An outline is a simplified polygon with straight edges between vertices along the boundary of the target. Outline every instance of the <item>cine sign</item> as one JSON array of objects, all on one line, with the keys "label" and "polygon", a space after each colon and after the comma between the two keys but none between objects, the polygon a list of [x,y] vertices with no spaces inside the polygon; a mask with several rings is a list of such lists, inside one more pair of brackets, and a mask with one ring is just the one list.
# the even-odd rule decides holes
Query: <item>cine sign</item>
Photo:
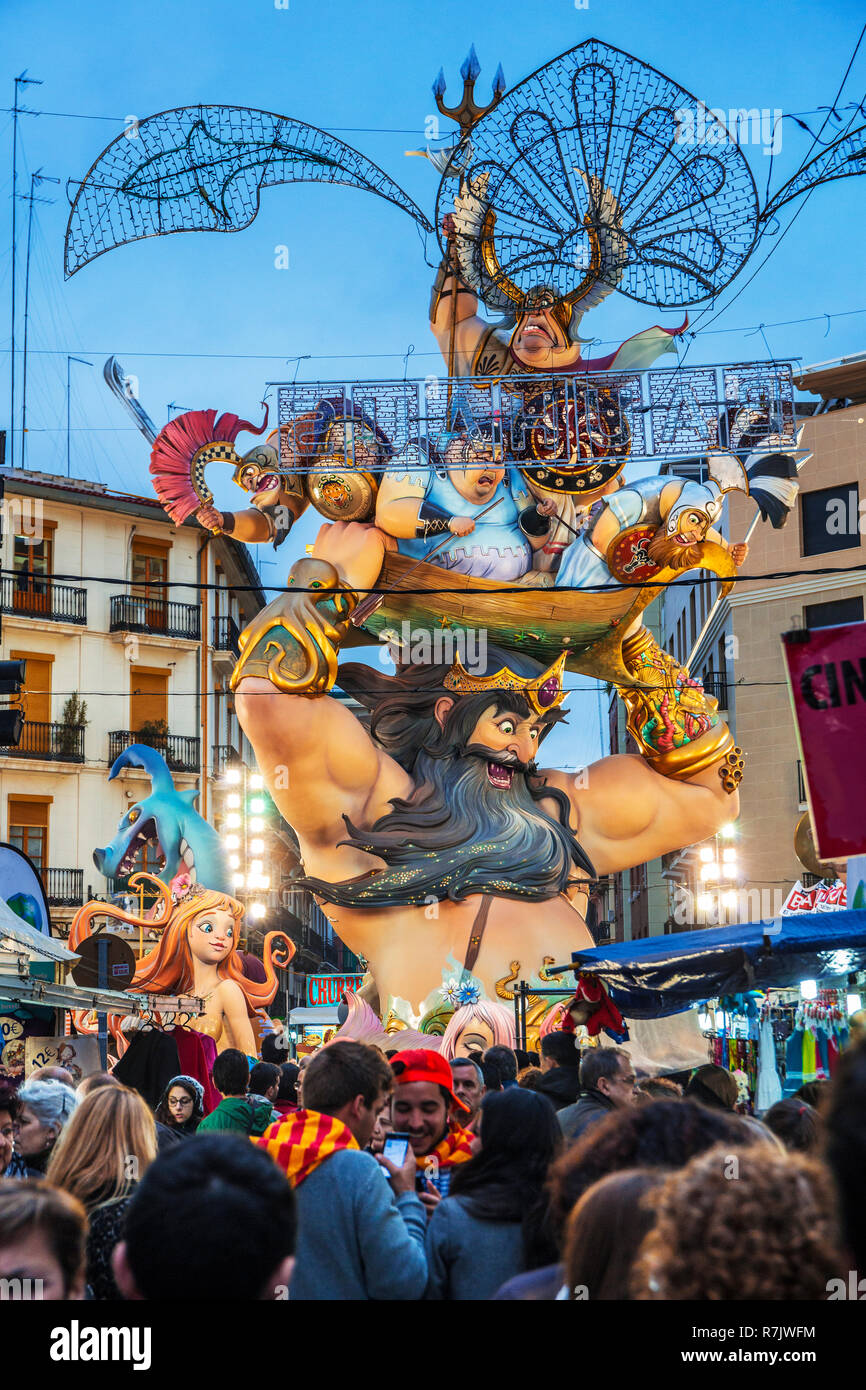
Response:
[{"label": "cine sign", "polygon": [[356,974],[325,974],[309,976],[307,982],[307,1003],[309,1007],[336,1006],[340,1004],[343,992],[347,989],[357,992],[363,981],[363,976]]},{"label": "cine sign", "polygon": [[823,860],[841,859],[866,852],[866,797],[862,794],[866,772],[866,623],[856,623],[783,636],[783,647],[794,708],[811,817],[819,857]]}]

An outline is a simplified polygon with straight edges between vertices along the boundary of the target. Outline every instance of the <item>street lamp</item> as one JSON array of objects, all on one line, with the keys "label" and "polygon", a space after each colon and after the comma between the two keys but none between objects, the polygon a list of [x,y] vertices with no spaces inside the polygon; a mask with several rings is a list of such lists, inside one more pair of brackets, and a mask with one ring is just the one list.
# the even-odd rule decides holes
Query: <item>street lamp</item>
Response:
[{"label": "street lamp", "polygon": [[701,846],[699,850],[699,877],[706,890],[698,894],[696,900],[699,913],[710,914],[716,909],[716,924],[721,924],[723,911],[736,909],[738,902],[738,894],[730,888],[723,890],[722,880],[729,882],[736,881],[740,875],[736,845],[720,845],[720,841],[733,839],[737,830],[733,823],[722,826],[713,839],[713,843]]}]

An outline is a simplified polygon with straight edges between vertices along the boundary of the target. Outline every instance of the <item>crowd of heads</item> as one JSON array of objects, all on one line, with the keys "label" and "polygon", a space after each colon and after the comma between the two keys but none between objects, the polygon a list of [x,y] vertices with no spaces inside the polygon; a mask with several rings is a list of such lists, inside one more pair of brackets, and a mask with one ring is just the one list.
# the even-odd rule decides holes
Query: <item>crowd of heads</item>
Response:
[{"label": "crowd of heads", "polygon": [[[420,1195],[432,1232],[440,1202],[457,1203],[483,1229],[518,1232],[519,1266],[498,1297],[511,1298],[678,1300],[822,1299],[851,1270],[866,1271],[866,1208],[861,1183],[866,1164],[866,1042],[845,1051],[832,1083],[814,1084],[770,1107],[760,1120],[738,1112],[737,1087],[729,1072],[709,1064],[681,1078],[637,1076],[626,1050],[609,1046],[577,1050],[573,1034],[553,1032],[542,1038],[538,1055],[495,1043],[484,1052],[447,1059],[432,1049],[384,1053],[357,1042],[335,1041],[298,1066],[275,1058],[254,1064],[232,1048],[218,1055],[211,1078],[223,1097],[270,1101],[274,1123],[259,1142],[238,1134],[202,1131],[204,1088],[191,1076],[172,1077],[154,1108],[108,1073],[93,1074],[79,1084],[41,1075],[0,1089],[0,1280],[40,1280],[43,1298],[115,1297],[128,1299],[261,1298],[288,1296],[295,1264],[299,1211],[295,1190],[268,1139],[319,1119],[346,1136],[344,1145],[378,1157],[395,1192]],[[405,1158],[396,1164],[382,1154],[389,1136],[409,1141]],[[581,1110],[593,1120],[570,1141],[568,1116]],[[110,1226],[102,1219],[109,1209],[123,1218]],[[569,1103],[566,1080],[574,1081],[576,1100]]]}]

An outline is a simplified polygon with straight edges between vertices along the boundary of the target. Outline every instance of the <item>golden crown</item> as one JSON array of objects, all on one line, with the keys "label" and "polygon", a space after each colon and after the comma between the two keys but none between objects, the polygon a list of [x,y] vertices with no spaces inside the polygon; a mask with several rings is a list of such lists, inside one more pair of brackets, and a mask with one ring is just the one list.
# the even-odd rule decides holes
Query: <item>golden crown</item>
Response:
[{"label": "golden crown", "polygon": [[455,660],[443,683],[445,688],[459,694],[471,694],[491,691],[516,690],[524,696],[538,715],[543,715],[562,703],[566,693],[563,682],[567,653],[563,652],[545,672],[534,678],[522,678],[507,667],[503,667],[492,675],[482,677],[469,675],[459,660]]}]

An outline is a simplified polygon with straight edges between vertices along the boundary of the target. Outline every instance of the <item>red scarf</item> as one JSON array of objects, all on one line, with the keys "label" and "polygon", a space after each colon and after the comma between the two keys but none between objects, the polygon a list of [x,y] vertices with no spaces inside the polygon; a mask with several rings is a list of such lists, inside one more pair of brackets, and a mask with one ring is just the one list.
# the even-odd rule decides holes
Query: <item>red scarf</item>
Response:
[{"label": "red scarf", "polygon": [[432,1151],[422,1156],[416,1155],[416,1168],[422,1169],[429,1164],[431,1159],[435,1159],[441,1168],[468,1161],[474,1156],[471,1147],[475,1136],[469,1131],[461,1127],[456,1121],[451,1120],[445,1136]]},{"label": "red scarf", "polygon": [[360,1149],[347,1126],[336,1118],[310,1110],[301,1109],[288,1116],[282,1122],[271,1125],[261,1138],[254,1140],[258,1147],[263,1148],[285,1172],[292,1186],[297,1187],[327,1158],[343,1149]]}]

